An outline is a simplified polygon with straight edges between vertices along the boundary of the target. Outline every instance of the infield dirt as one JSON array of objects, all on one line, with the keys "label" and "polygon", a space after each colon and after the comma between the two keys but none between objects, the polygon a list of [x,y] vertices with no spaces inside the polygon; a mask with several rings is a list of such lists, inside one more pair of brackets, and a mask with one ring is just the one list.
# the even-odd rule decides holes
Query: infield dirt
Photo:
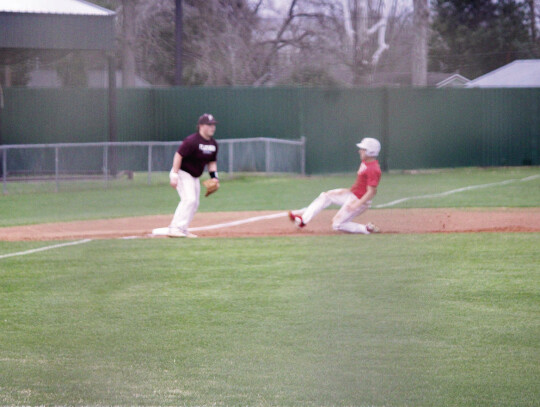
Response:
[{"label": "infield dirt", "polygon": [[[485,232],[540,232],[540,208],[454,209],[428,209],[371,209],[355,220],[361,223],[372,222],[379,226],[382,233],[450,233]],[[25,226],[0,228],[0,240],[7,241],[46,240],[63,240],[87,238],[101,239],[137,237],[150,237],[153,229],[167,226],[173,215],[158,215],[154,216],[39,224]],[[305,228],[299,229],[292,224],[284,211],[216,212],[208,213],[198,212],[190,226],[194,228],[231,222],[269,215],[284,215],[273,219],[264,219],[233,226],[225,226],[213,229],[194,231],[200,237],[238,237],[331,235],[340,233],[332,230],[331,221],[337,210],[325,210],[319,215]]]}]

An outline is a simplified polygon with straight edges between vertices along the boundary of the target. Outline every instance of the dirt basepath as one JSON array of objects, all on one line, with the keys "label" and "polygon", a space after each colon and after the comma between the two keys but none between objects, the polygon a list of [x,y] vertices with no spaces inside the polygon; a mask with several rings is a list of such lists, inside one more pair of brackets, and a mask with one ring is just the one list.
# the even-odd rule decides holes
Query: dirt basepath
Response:
[{"label": "dirt basepath", "polygon": [[[370,210],[356,219],[361,223],[373,222],[379,226],[382,233],[434,233],[457,232],[540,232],[540,208],[500,208],[496,209],[388,209]],[[336,210],[325,210],[305,228],[299,229],[293,225],[283,211],[229,212],[197,213],[191,225],[199,237],[232,237],[325,235],[338,234],[331,229],[331,220]],[[0,240],[7,241],[42,240],[63,240],[89,238],[102,239],[129,237],[149,237],[153,229],[167,226],[171,219],[171,215],[149,216],[103,220],[53,223],[15,227],[0,228]],[[264,217],[268,215],[277,215],[270,219],[262,219],[238,225],[202,230],[200,228],[211,225],[222,224],[257,217]]]}]

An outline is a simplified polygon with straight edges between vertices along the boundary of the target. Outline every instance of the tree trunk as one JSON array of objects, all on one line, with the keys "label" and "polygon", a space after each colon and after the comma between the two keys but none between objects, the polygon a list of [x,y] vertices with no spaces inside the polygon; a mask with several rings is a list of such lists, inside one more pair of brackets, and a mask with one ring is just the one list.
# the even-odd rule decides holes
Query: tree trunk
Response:
[{"label": "tree trunk", "polygon": [[414,10],[413,23],[414,29],[412,57],[412,86],[427,86],[427,45],[429,21],[429,9],[428,0],[413,0]]},{"label": "tree trunk", "polygon": [[531,33],[532,43],[536,43],[537,36],[536,31],[537,31],[536,26],[536,17],[535,4],[535,0],[529,0],[530,15],[531,25]]},{"label": "tree trunk", "polygon": [[355,32],[354,51],[353,55],[354,59],[353,64],[354,64],[353,75],[353,84],[356,86],[364,84],[364,80],[363,76],[364,72],[365,46],[367,40],[368,14],[368,7],[367,0],[354,0],[354,12],[353,10]]},{"label": "tree trunk", "polygon": [[134,49],[136,41],[135,24],[136,11],[135,10],[137,0],[123,0],[123,35],[122,58],[122,69],[123,73],[122,78],[122,87],[135,87],[135,56]]}]

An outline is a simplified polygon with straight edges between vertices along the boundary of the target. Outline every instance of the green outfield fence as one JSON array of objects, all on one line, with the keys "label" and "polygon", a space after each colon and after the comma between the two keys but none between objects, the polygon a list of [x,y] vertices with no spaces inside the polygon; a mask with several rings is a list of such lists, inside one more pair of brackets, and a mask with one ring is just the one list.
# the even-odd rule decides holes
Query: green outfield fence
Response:
[{"label": "green outfield fence", "polygon": [[[256,88],[240,87],[194,88],[119,89],[117,111],[117,141],[177,141],[194,131],[197,117],[204,112],[213,113],[219,121],[216,137],[222,139],[263,137],[295,140],[306,136],[306,173],[348,172],[359,163],[355,145],[364,136],[380,138],[383,146],[381,158],[384,170],[470,166],[499,166],[540,165],[540,89],[428,89],[412,88],[386,89]],[[44,89],[6,88],[4,92],[4,105],[0,112],[0,144],[108,142],[108,97],[106,89]]]}]

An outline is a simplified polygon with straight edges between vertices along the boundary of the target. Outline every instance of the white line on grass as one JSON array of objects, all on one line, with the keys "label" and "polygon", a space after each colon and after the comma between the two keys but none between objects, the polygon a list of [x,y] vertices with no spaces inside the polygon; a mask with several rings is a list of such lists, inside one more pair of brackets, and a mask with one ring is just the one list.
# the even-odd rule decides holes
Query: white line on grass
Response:
[{"label": "white line on grass", "polygon": [[198,231],[209,230],[239,225],[254,222],[261,220],[273,219],[281,217],[287,216],[287,212],[282,212],[284,213],[279,213],[275,214],[258,216],[244,219],[240,220],[234,221],[218,224],[199,227],[189,228],[190,231]]},{"label": "white line on grass", "polygon": [[440,193],[423,195],[419,196],[415,196],[402,198],[388,203],[376,205],[372,208],[383,208],[393,206],[400,203],[411,200],[442,197],[460,192],[490,187],[504,185],[515,182],[524,182],[539,178],[540,175],[534,175],[521,179],[512,179],[499,182],[469,186],[456,189]]},{"label": "white line on grass", "polygon": [[[262,220],[273,219],[288,216],[288,212],[275,213],[277,214],[264,215],[223,223],[217,224],[198,227],[189,228],[188,230],[191,232],[209,230],[224,228],[250,223]],[[168,227],[164,227],[158,228],[152,230],[152,235],[157,236],[163,236],[168,234]]]},{"label": "white line on grass", "polygon": [[540,175],[534,175],[527,177],[520,180],[520,181],[524,182],[532,180],[540,177]]},{"label": "white line on grass", "polygon": [[0,255],[0,259],[11,257],[18,256],[26,255],[57,248],[75,245],[86,243],[92,241],[92,239],[84,239],[82,240],[73,242],[65,243],[49,246],[29,250],[21,252],[12,253],[3,255]]}]

